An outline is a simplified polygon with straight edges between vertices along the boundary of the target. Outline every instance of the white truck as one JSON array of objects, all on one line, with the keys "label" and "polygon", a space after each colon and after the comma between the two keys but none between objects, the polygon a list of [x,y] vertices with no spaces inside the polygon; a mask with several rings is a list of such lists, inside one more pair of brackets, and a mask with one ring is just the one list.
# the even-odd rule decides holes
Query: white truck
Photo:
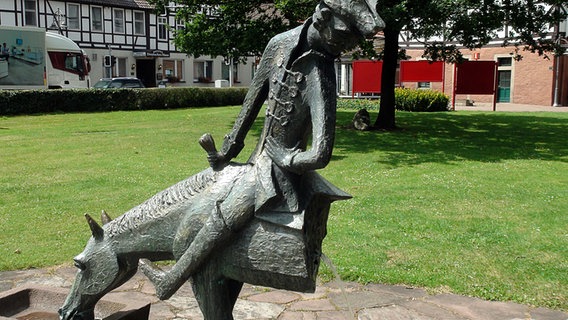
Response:
[{"label": "white truck", "polygon": [[72,40],[56,33],[48,32],[42,28],[0,26],[0,89],[31,89],[48,88],[53,89],[76,88],[90,88],[89,74],[90,70],[90,63],[83,50]]}]

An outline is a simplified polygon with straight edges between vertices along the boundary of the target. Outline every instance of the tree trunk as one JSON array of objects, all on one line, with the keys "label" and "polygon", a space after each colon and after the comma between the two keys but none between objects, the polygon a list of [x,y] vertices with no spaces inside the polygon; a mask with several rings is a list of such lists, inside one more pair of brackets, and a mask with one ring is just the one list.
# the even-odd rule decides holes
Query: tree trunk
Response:
[{"label": "tree trunk", "polygon": [[384,130],[392,130],[396,129],[395,114],[395,82],[398,59],[398,52],[399,48],[398,44],[399,30],[394,30],[387,27],[384,30],[385,41],[381,83],[381,96],[379,113],[374,124],[374,128]]}]

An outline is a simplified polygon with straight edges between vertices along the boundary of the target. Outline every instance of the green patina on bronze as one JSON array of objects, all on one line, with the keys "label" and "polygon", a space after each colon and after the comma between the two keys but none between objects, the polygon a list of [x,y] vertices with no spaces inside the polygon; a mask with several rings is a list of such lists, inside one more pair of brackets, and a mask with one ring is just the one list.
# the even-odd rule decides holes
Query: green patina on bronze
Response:
[{"label": "green patina on bronze", "polygon": [[[74,259],[79,271],[64,306],[59,310],[61,319],[94,319],[93,308],[100,298],[132,277],[139,267],[155,286],[159,299],[168,299],[189,279],[205,320],[232,319],[232,310],[244,282],[283,289],[307,292],[314,292],[330,205],[333,201],[351,198],[314,171],[325,167],[331,159],[335,133],[336,89],[334,62],[341,52],[354,46],[362,39],[374,36],[385,25],[377,13],[374,2],[363,0],[323,0],[316,8],[314,15],[301,26],[274,37],[267,46],[233,129],[224,139],[221,150],[217,151],[212,137],[206,134],[199,140],[207,155],[211,167],[161,192],[112,221],[106,214],[102,214],[103,226],[98,225],[90,216],[86,216],[93,234],[84,251]],[[266,100],[268,104],[264,128],[255,150],[246,163],[230,162],[242,149],[244,139]],[[155,266],[152,261],[177,260],[170,270],[164,271]]]}]

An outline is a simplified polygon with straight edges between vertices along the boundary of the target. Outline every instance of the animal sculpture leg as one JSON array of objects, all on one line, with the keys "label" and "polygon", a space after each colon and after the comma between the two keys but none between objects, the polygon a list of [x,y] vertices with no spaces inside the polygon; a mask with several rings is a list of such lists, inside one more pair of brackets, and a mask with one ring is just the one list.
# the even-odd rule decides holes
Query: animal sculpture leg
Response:
[{"label": "animal sculpture leg", "polygon": [[192,286],[196,299],[203,314],[205,320],[216,320],[220,319],[233,320],[232,312],[242,287],[243,283],[238,281],[226,278],[219,273],[220,269],[216,262],[207,262],[196,274],[192,276]]}]

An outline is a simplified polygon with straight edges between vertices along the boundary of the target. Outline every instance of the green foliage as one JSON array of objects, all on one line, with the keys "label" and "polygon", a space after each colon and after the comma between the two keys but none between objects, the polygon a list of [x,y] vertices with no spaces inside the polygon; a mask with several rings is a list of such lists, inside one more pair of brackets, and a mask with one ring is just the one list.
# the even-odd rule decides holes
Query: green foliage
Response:
[{"label": "green foliage", "polygon": [[[409,31],[410,38],[422,41],[426,39],[424,57],[433,60],[441,60],[451,62],[462,60],[462,56],[456,43],[467,48],[480,48],[498,37],[498,33],[507,23],[512,30],[502,44],[516,46],[516,54],[520,54],[521,49],[542,55],[549,53],[559,54],[565,50],[557,40],[548,36],[550,28],[566,18],[566,12],[559,8],[567,3],[558,0],[540,1],[510,1],[434,0],[415,0],[411,1],[395,0],[379,0],[377,6],[378,11],[385,21],[389,29],[398,32],[402,30]],[[444,39],[431,41],[428,39]]]},{"label": "green foliage", "polygon": [[[409,40],[418,40],[425,45],[423,57],[433,61],[459,62],[464,59],[459,47],[480,48],[496,37],[497,32],[502,30],[507,23],[511,28],[502,45],[514,45],[517,60],[521,58],[520,51],[525,50],[543,55],[552,52],[558,55],[565,51],[559,40],[549,36],[548,29],[567,17],[566,10],[560,10],[561,6],[565,6],[565,0],[529,1],[427,0],[377,0],[377,11],[386,23],[384,49],[376,53],[371,43],[363,41],[357,50],[351,52],[356,59],[365,57],[382,59],[385,63],[383,71],[395,68],[397,58],[404,59],[406,54],[398,45],[400,32],[405,30]],[[275,35],[299,24],[310,16],[318,1],[314,0],[236,1],[212,0],[149,0],[163,13],[171,3],[179,5],[176,15],[177,21],[184,21],[184,27],[175,29],[175,43],[177,48],[188,55],[199,56],[203,55],[222,56],[242,61],[248,56],[260,56],[269,40]],[[394,93],[395,71],[383,72],[383,107],[375,125],[387,129],[396,129],[393,99]],[[553,10],[548,10],[544,5],[552,6]]]},{"label": "green foliage", "polygon": [[460,62],[464,59],[459,47],[479,48],[498,38],[496,34],[508,25],[512,31],[508,33],[502,44],[515,46],[511,53],[516,55],[516,59],[521,59],[521,50],[526,50],[546,56],[547,53],[561,54],[566,49],[561,47],[561,42],[547,34],[551,27],[566,18],[566,11],[559,8],[566,5],[565,0],[532,1],[516,1],[512,0],[498,1],[460,0],[378,0],[377,7],[378,12],[387,24],[384,31],[385,41],[382,57],[384,62],[382,83],[383,103],[375,124],[376,127],[389,130],[396,128],[393,99],[394,91],[396,57],[404,56],[404,49],[399,48],[400,33],[404,30],[408,41],[415,40],[425,45],[422,57],[432,61]]},{"label": "green foliage", "polygon": [[[344,130],[353,118],[354,110],[339,110],[333,160],[320,174],[352,195],[354,199],[332,203],[323,251],[333,262],[343,280],[407,285],[501,301],[513,301],[568,310],[567,234],[568,202],[565,173],[568,169],[568,146],[563,138],[568,130],[568,113],[447,112],[429,113],[397,112],[399,123],[406,129],[390,132]],[[33,116],[0,117],[0,140],[2,144],[0,163],[0,271],[72,263],[72,258],[82,251],[90,235],[83,213],[97,216],[103,208],[114,218],[141,203],[154,194],[208,167],[205,153],[196,142],[203,132],[210,132],[219,141],[231,128],[240,107],[158,111],[56,114]],[[253,151],[262,127],[257,121],[248,136],[238,161],[245,161]],[[322,276],[331,276],[322,265]]]},{"label": "green foliage", "polygon": [[[407,89],[397,88],[395,91],[395,106],[397,110],[403,111],[422,112],[445,111],[449,111],[449,97],[442,93],[430,90]],[[376,99],[338,99],[337,102],[338,108],[360,110],[358,109],[376,110],[380,110],[380,100]]]},{"label": "green foliage", "polygon": [[337,99],[337,109],[347,109],[356,110],[365,109],[370,111],[373,110],[379,110],[379,104],[380,100],[376,99],[351,99],[344,98],[340,99]]},{"label": "green foliage", "polygon": [[403,111],[423,112],[430,111],[449,111],[449,97],[446,95],[437,91],[427,90],[409,89],[397,88],[395,91],[395,109]]},{"label": "green foliage", "polygon": [[0,115],[34,114],[43,113],[70,112],[101,112],[106,111],[129,110],[172,109],[180,108],[203,107],[234,105],[242,104],[248,88],[206,88],[186,87],[184,88],[149,89],[119,89],[97,90],[24,90],[20,91],[0,90]]},{"label": "green foliage", "polygon": [[[172,29],[175,35],[174,41],[177,49],[195,57],[204,55],[217,56],[222,56],[242,61],[248,56],[260,56],[269,40],[275,35],[296,26],[312,14],[317,2],[313,0],[284,0],[269,2],[260,0],[244,1],[202,0],[178,0],[174,2],[180,5],[176,13],[176,19],[184,22],[183,28]],[[159,8],[167,6],[171,1],[164,0],[149,0]]]}]

